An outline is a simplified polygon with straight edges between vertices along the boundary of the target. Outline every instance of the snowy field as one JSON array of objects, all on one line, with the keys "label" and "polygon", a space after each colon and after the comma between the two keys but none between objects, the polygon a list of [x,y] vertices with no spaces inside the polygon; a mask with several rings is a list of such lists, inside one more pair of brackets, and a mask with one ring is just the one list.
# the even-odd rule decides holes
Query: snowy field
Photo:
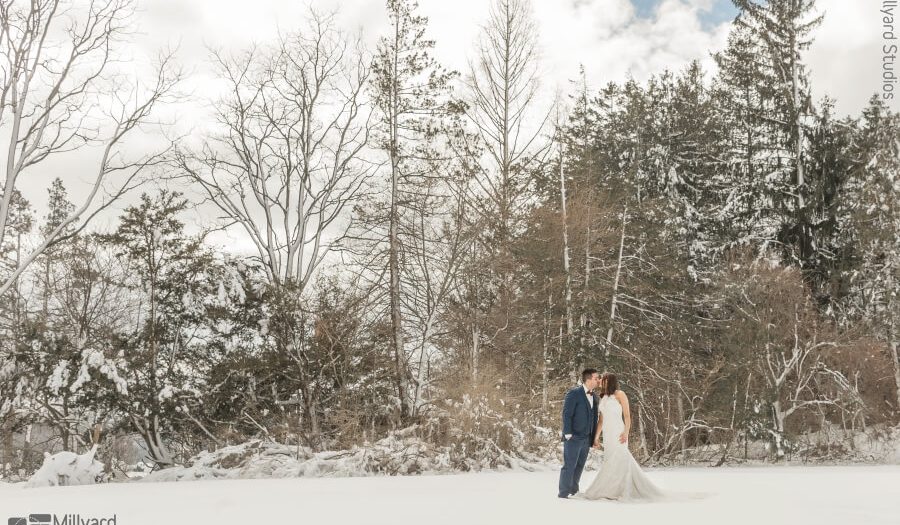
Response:
[{"label": "snowy field", "polygon": [[[649,469],[652,479],[667,489],[710,493],[703,501],[631,504],[604,501],[560,500],[555,495],[557,472],[501,472],[424,476],[226,480],[183,482],[136,482],[99,485],[25,489],[18,485],[0,485],[0,519],[33,513],[78,514],[84,519],[116,516],[116,525],[293,523],[372,524],[519,524],[591,521],[597,523],[678,525],[683,524],[858,524],[875,525],[900,523],[900,466],[879,466],[758,467]],[[582,488],[594,477],[590,470],[583,477]]]}]

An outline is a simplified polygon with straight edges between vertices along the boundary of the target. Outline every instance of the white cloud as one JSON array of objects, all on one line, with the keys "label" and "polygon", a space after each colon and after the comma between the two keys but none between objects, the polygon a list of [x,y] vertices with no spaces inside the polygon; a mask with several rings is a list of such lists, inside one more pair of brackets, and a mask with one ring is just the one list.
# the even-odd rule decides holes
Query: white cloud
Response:
[{"label": "white cloud", "polygon": [[[548,97],[555,91],[568,91],[568,81],[576,78],[579,65],[584,63],[590,84],[597,89],[608,82],[624,80],[630,74],[639,81],[666,68],[677,70],[697,58],[708,72],[715,68],[709,53],[725,46],[729,22],[716,25],[702,24],[703,16],[721,0],[662,0],[649,17],[639,17],[629,0],[532,0],[540,40],[542,85]],[[138,20],[139,33],[130,52],[136,59],[151,58],[161,48],[180,42],[178,59],[193,73],[185,88],[195,91],[196,99],[176,109],[180,125],[200,129],[209,115],[205,100],[210,98],[215,86],[205,46],[237,49],[274,39],[278,31],[289,31],[301,26],[308,2],[293,0],[144,0]],[[857,115],[871,95],[880,89],[879,78],[881,54],[879,2],[849,2],[845,0],[819,0],[820,9],[826,13],[825,21],[815,34],[815,42],[807,55],[815,99],[827,93],[837,99],[837,113]],[[488,11],[489,0],[420,0],[420,11],[430,18],[429,36],[436,41],[436,55],[446,66],[463,71]],[[312,5],[326,10],[337,9],[339,24],[350,32],[361,32],[364,42],[372,48],[387,24],[382,0],[313,0]],[[47,164],[42,171],[23,179],[23,191],[42,215],[48,181],[57,174],[63,176],[75,196],[83,195],[75,181],[88,178],[89,174],[70,177],[71,173],[94,166],[92,153],[64,166]]]},{"label": "white cloud", "polygon": [[[729,26],[727,21],[711,27],[701,23],[704,13],[714,9],[719,0],[661,0],[649,18],[638,17],[630,0],[532,0],[540,38],[542,82],[547,89],[566,88],[567,81],[576,77],[579,64],[585,64],[590,82],[596,86],[625,79],[630,72],[639,81],[666,68],[677,70],[696,58],[709,71],[715,67],[709,54],[724,47]],[[181,39],[183,61],[203,67],[206,58],[204,45],[239,47],[272,39],[279,30],[286,31],[299,27],[308,3],[294,0],[255,0],[250,8],[245,0],[146,0],[142,23],[145,34],[140,46],[150,49]],[[860,110],[869,96],[879,88],[880,44],[878,5],[842,0],[818,0],[819,9],[827,14],[823,25],[816,31],[814,44],[807,55],[816,99],[827,93],[838,99],[838,111],[853,114]],[[429,34],[437,43],[437,55],[447,66],[463,71],[488,10],[489,0],[420,0],[420,11],[430,18]],[[387,25],[381,0],[313,0],[312,5],[320,9],[337,10],[340,23],[349,32],[361,31],[364,41],[372,47]]]},{"label": "white cloud", "polygon": [[[881,89],[880,77],[882,56],[880,2],[848,2],[844,0],[818,0],[818,9],[825,14],[823,22],[814,35],[815,40],[806,57],[810,70],[810,78],[814,97],[818,99],[826,94],[837,100],[836,109],[839,114],[858,115],[870,97]],[[895,111],[900,111],[900,100],[894,99],[892,107]]]}]

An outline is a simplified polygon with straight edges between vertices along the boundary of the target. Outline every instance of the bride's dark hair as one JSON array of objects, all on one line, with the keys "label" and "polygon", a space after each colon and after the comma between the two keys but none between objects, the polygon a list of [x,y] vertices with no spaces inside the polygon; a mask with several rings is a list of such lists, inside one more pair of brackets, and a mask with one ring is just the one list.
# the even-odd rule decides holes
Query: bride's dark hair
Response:
[{"label": "bride's dark hair", "polygon": [[601,391],[601,395],[613,395],[618,388],[618,383],[616,375],[612,373],[606,372],[601,376],[601,379],[605,380],[605,384],[602,387]]}]

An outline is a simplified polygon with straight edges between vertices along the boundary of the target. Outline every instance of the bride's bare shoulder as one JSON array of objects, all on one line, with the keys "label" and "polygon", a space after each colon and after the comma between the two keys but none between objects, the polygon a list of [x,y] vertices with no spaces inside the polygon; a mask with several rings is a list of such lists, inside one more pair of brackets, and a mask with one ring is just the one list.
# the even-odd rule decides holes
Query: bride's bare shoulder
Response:
[{"label": "bride's bare shoulder", "polygon": [[614,397],[620,400],[624,399],[627,400],[627,397],[623,390],[617,390],[613,393]]}]

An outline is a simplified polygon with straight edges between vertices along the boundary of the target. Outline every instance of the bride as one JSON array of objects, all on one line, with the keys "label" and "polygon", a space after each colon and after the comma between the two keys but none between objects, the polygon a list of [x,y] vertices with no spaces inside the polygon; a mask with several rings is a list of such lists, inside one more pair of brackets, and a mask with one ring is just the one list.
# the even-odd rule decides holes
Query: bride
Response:
[{"label": "bride", "polygon": [[584,494],[586,499],[647,500],[658,500],[665,499],[667,495],[656,486],[652,482],[641,469],[628,448],[628,439],[631,423],[628,399],[624,392],[619,390],[616,375],[605,372],[601,377],[600,389],[601,397],[598,406],[600,419],[595,436],[593,446],[599,449],[602,434],[602,446],[605,451],[604,459],[599,472]]}]

